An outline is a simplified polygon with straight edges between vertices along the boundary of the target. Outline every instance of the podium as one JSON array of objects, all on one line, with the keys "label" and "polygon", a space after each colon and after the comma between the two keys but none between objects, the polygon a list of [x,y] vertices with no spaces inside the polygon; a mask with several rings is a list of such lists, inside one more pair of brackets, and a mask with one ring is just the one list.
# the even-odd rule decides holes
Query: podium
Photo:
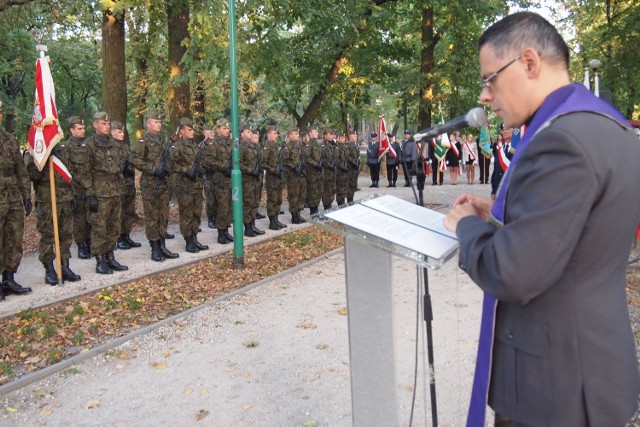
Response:
[{"label": "podium", "polygon": [[[398,425],[398,401],[396,391],[394,337],[393,327],[392,256],[401,256],[424,268],[426,277],[426,269],[438,269],[457,253],[458,243],[455,234],[446,230],[443,224],[443,214],[411,203],[390,195],[367,197],[359,202],[320,213],[311,217],[312,222],[344,237],[344,243],[351,379],[352,417],[354,426],[387,426]],[[432,415],[437,426],[437,417],[435,413],[435,385],[433,377],[431,383]],[[430,371],[433,376],[433,361],[430,349]],[[428,324],[427,335],[431,335]]]}]

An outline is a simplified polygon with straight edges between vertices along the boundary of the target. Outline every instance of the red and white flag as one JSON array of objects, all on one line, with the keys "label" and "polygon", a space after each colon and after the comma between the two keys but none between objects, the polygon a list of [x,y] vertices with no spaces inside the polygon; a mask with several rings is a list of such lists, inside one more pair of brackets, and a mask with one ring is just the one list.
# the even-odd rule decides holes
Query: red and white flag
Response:
[{"label": "red and white flag", "polygon": [[387,133],[386,128],[386,124],[384,118],[384,116],[380,116],[380,122],[378,130],[379,145],[378,156],[380,160],[384,154],[388,152],[397,160],[397,154],[394,149],[391,145]]},{"label": "red and white flag", "polygon": [[[57,143],[61,141],[64,135],[59,123],[58,115],[55,103],[55,89],[49,65],[49,59],[41,55],[36,62],[36,72],[34,105],[32,121],[28,136],[28,143],[27,147],[35,163],[39,170],[43,169],[52,150]],[[72,179],[69,172],[59,159],[53,156],[54,167],[63,177],[68,182]]]}]

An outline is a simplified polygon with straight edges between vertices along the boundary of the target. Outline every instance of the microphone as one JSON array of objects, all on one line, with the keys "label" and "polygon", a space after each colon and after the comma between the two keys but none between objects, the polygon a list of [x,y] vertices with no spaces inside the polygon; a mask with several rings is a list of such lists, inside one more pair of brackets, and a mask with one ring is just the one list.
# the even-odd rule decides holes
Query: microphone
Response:
[{"label": "microphone", "polygon": [[443,124],[437,125],[417,132],[413,137],[414,141],[418,142],[425,138],[433,138],[445,133],[468,127],[479,128],[487,123],[487,115],[483,108],[477,107],[470,110],[467,114],[451,120]]}]

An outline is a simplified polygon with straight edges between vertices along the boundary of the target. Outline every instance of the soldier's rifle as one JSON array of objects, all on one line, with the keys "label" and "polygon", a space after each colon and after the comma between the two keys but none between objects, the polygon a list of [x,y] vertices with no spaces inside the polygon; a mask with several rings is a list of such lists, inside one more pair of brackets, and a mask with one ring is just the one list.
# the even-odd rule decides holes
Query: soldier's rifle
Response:
[{"label": "soldier's rifle", "polygon": [[274,170],[274,174],[279,177],[281,177],[283,169],[282,160],[282,155],[284,147],[284,144],[279,150],[277,158],[276,165]]},{"label": "soldier's rifle", "polygon": [[154,174],[156,177],[156,181],[153,189],[153,193],[157,193],[157,188],[160,181],[166,178],[169,174],[173,173],[172,169],[168,166],[167,162],[169,157],[171,153],[171,144],[167,143],[163,151],[159,165],[154,172]]},{"label": "soldier's rifle", "polygon": [[295,168],[295,172],[299,175],[301,175],[303,172],[305,168],[305,165],[304,154],[301,148],[300,147],[300,152],[299,161]]}]

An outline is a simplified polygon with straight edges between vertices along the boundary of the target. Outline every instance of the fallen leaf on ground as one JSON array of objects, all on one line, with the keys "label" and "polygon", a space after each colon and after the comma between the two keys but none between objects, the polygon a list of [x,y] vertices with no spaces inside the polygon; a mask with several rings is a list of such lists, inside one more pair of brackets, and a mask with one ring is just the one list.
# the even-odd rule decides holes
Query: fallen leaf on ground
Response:
[{"label": "fallen leaf on ground", "polygon": [[98,400],[91,400],[87,402],[86,402],[84,406],[85,409],[92,409],[96,408],[100,406],[100,401]]},{"label": "fallen leaf on ground", "polygon": [[195,415],[196,421],[200,421],[209,415],[209,411],[203,410],[201,410]]},{"label": "fallen leaf on ground", "polygon": [[150,364],[152,365],[151,366],[156,369],[165,369],[169,366],[168,365],[164,363],[154,362]]},{"label": "fallen leaf on ground", "polygon": [[12,413],[16,413],[18,410],[18,409],[11,407],[5,407],[6,412]]},{"label": "fallen leaf on ground", "polygon": [[345,308],[343,308],[339,310],[338,311],[339,314],[344,316],[348,315],[348,310],[345,306]]}]

